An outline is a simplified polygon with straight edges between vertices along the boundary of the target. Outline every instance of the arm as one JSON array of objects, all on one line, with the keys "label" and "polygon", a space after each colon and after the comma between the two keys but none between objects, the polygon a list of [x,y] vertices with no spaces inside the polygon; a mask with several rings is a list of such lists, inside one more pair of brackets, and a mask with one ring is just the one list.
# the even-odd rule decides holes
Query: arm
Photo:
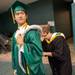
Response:
[{"label": "arm", "polygon": [[48,56],[52,57],[52,52],[43,52],[43,56]]},{"label": "arm", "polygon": [[54,57],[61,61],[66,59],[64,57],[64,53],[65,47],[64,49],[64,44],[67,44],[63,42],[66,40],[62,37],[60,36],[58,36],[54,41],[53,45],[55,46],[55,51],[54,49],[52,53],[51,51],[53,57]]}]

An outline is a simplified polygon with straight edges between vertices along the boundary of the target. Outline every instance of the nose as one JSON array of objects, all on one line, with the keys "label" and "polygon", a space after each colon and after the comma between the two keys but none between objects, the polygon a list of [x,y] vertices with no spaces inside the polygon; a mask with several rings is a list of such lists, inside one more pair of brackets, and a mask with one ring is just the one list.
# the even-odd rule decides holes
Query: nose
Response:
[{"label": "nose", "polygon": [[21,18],[22,16],[20,13],[18,17]]}]

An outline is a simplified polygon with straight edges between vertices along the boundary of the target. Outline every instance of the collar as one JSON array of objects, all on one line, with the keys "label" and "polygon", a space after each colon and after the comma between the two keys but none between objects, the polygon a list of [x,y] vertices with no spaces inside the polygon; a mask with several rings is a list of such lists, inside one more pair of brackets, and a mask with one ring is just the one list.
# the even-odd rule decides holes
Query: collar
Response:
[{"label": "collar", "polygon": [[50,39],[51,40],[46,40],[46,41],[49,45],[56,37],[61,36],[65,38],[65,35],[63,33],[59,32],[54,32],[56,33],[53,33]]},{"label": "collar", "polygon": [[29,26],[27,22],[24,23],[24,24],[20,26],[21,25],[18,25],[18,29],[26,29],[27,27],[28,26]]}]

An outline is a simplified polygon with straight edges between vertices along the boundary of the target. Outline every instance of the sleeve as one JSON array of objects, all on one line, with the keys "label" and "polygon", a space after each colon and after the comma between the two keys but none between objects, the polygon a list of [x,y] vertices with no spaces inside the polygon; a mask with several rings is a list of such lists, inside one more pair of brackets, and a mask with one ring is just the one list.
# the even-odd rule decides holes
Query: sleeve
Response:
[{"label": "sleeve", "polygon": [[49,52],[49,47],[50,47],[48,43],[44,40],[40,43],[42,43],[42,47],[44,52]]},{"label": "sleeve", "polygon": [[55,40],[54,44],[53,42],[55,49],[52,53],[52,56],[56,58],[61,61],[65,60],[64,53],[65,48],[64,50],[64,44],[65,44],[67,43],[63,41],[67,41],[63,39],[65,38],[58,36]]},{"label": "sleeve", "polygon": [[28,35],[29,39],[29,43],[26,43],[24,47],[24,54],[27,62],[31,69],[35,72],[37,71],[37,67],[39,67],[40,63],[41,61],[42,63],[42,51],[43,51],[41,43],[40,34],[38,31],[30,31]]},{"label": "sleeve", "polygon": [[15,62],[15,53],[14,55],[15,51],[14,53],[15,47],[15,40],[14,35],[11,40],[11,48],[12,54],[11,52],[12,56],[11,54],[12,58],[12,65],[13,69],[15,69],[15,65],[16,67]]}]

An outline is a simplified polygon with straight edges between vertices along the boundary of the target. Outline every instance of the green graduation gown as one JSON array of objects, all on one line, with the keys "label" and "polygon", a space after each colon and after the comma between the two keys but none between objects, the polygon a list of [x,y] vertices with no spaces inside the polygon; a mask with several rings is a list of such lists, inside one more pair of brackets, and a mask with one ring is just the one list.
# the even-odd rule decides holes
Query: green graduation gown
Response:
[{"label": "green graduation gown", "polygon": [[[21,62],[19,65],[19,50],[18,46],[16,42],[15,34],[13,35],[12,40],[12,63],[13,69],[17,71],[17,73],[16,71],[17,75],[44,75],[44,70],[42,60],[42,53],[43,51],[40,39],[40,32],[38,31],[40,31],[39,27],[34,25],[35,26],[31,25],[33,26],[28,26],[30,27],[26,29],[24,35],[24,45],[23,49],[24,47],[23,52],[20,52],[21,54],[20,58],[21,56]],[[21,63],[21,67],[20,65]]]}]

